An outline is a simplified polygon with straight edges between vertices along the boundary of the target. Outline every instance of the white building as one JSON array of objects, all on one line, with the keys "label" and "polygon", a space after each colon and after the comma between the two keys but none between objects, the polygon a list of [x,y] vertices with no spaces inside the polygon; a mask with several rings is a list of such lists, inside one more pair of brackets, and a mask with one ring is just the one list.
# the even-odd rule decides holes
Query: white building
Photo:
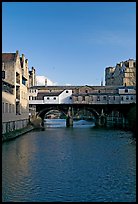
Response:
[{"label": "white building", "polygon": [[38,90],[36,89],[30,89],[29,98],[29,103],[30,105],[37,104],[72,104],[72,90],[64,90],[59,92],[49,93],[44,93],[46,94],[39,93],[38,95]]},{"label": "white building", "polygon": [[58,84],[56,82],[52,82],[51,80],[44,76],[36,76],[36,86],[52,86]]}]

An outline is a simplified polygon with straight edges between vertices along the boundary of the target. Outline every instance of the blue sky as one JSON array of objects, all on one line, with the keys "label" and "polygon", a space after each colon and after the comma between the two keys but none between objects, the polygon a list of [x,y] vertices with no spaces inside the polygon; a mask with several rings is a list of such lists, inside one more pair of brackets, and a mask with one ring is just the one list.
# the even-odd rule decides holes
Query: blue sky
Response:
[{"label": "blue sky", "polygon": [[100,85],[101,79],[104,81],[105,68],[109,66],[114,66],[119,62],[127,60],[130,58],[136,59],[136,2],[56,2],[10,2],[2,2],[2,52],[16,52],[18,49],[20,54],[25,54],[25,56],[29,62],[29,68],[35,66],[37,75],[42,75],[47,77],[51,80],[59,85],[71,84],[72,85]]}]

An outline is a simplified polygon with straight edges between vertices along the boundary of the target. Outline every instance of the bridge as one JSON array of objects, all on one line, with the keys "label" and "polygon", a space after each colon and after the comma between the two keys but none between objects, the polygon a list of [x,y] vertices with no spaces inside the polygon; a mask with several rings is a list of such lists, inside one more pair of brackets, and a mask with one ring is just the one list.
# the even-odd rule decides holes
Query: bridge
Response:
[{"label": "bridge", "polygon": [[65,115],[66,119],[66,126],[68,127],[73,126],[73,119],[81,110],[89,111],[95,119],[95,124],[98,126],[105,126],[110,120],[119,121],[126,121],[127,113],[134,103],[136,103],[136,86],[90,86],[86,85],[84,86],[35,86],[30,88],[29,93],[29,101],[30,115],[34,114],[42,118],[42,121],[44,121],[45,116],[52,111],[58,111]]}]

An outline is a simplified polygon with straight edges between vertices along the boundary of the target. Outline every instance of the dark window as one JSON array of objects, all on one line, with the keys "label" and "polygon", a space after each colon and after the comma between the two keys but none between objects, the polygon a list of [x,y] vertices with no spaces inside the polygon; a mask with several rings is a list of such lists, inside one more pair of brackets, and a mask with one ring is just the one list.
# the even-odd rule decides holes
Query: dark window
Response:
[{"label": "dark window", "polygon": [[23,77],[22,79],[22,84],[25,85],[26,85],[26,81]]},{"label": "dark window", "polygon": [[115,96],[113,98],[115,101]]},{"label": "dark window", "polygon": [[47,97],[47,100],[49,100],[49,97]]},{"label": "dark window", "polygon": [[100,90],[98,90],[98,93],[100,93]]},{"label": "dark window", "polygon": [[125,89],[125,93],[128,93],[128,89]]},{"label": "dark window", "polygon": [[131,96],[131,100],[133,100],[133,96]]},{"label": "dark window", "polygon": [[36,97],[32,97],[32,100],[36,100],[38,98]]},{"label": "dark window", "polygon": [[104,95],[103,100],[106,100],[106,96],[105,97]]},{"label": "dark window", "polygon": [[56,97],[52,98],[55,100],[56,100]]},{"label": "dark window", "polygon": [[73,97],[70,97],[70,101],[72,98]]},{"label": "dark window", "polygon": [[88,90],[85,90],[86,93],[88,93]]},{"label": "dark window", "polygon": [[65,92],[68,93],[68,91]]},{"label": "dark window", "polygon": [[5,71],[2,71],[2,79],[5,79]]},{"label": "dark window", "polygon": [[100,96],[97,96],[97,101],[100,101]]},{"label": "dark window", "polygon": [[85,96],[84,97],[83,95],[82,100],[85,101]]},{"label": "dark window", "polygon": [[129,97],[127,95],[126,100],[129,100]]},{"label": "dark window", "polygon": [[123,97],[121,97],[121,100],[123,100]]}]

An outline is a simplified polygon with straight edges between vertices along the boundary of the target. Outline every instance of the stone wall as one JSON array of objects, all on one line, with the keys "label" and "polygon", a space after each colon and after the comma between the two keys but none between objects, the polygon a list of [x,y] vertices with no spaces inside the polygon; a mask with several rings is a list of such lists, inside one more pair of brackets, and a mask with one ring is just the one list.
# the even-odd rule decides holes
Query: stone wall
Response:
[{"label": "stone wall", "polygon": [[3,122],[2,125],[2,134],[3,134],[17,130],[17,129],[21,129],[27,126],[29,122],[29,120],[27,119],[23,119],[25,120],[19,120],[13,121]]}]

